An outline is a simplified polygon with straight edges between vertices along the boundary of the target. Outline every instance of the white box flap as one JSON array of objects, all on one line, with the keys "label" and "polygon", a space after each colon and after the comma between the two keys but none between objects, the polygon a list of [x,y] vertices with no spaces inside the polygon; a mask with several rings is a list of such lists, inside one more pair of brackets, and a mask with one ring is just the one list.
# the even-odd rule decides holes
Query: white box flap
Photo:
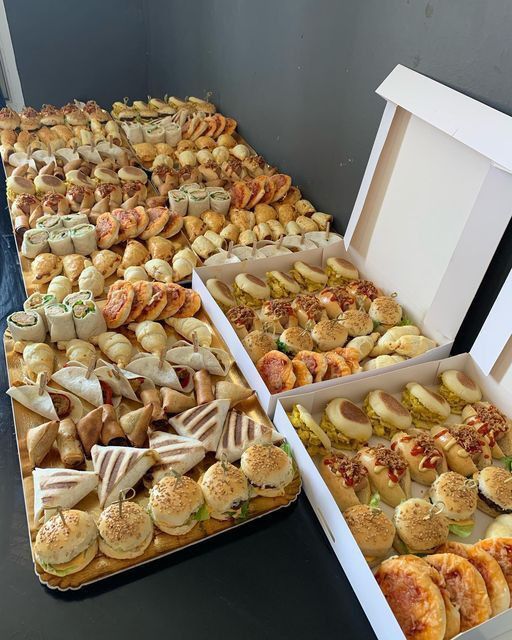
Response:
[{"label": "white box flap", "polygon": [[512,214],[512,149],[504,143],[512,133],[512,118],[399,65],[377,90],[388,101],[345,236],[345,243],[368,278],[394,283],[400,299],[405,300],[413,315],[449,339],[454,338],[466,313]]},{"label": "white box flap", "polygon": [[471,350],[471,355],[486,375],[492,375],[499,382],[504,384],[512,392],[512,317],[510,312],[512,308],[512,270],[508,276],[488,316],[479,333]]}]

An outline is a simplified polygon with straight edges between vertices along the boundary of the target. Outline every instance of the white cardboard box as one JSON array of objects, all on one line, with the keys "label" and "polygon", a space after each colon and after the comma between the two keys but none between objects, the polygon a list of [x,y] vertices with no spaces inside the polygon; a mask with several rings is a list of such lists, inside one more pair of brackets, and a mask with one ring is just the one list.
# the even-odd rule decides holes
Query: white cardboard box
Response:
[{"label": "white cardboard box", "polygon": [[[411,366],[397,370],[383,370],[371,378],[352,381],[312,393],[283,398],[278,401],[274,419],[275,426],[289,441],[301,472],[304,490],[336,555],[354,590],[379,640],[406,640],[347,526],[336,503],[312,459],[301,442],[287,415],[295,403],[299,403],[314,414],[320,414],[331,399],[338,397],[347,398],[360,405],[368,392],[374,389],[381,389],[396,394],[409,382],[414,381],[428,385],[435,384],[439,373],[448,369],[461,369],[481,386],[484,398],[512,417],[512,374],[512,321],[509,310],[512,306],[512,272],[508,278],[477,339],[471,353]],[[512,638],[512,608],[500,615],[456,637],[466,640],[503,640]],[[466,542],[473,542],[482,537],[491,518],[478,511],[474,533]]]},{"label": "white cardboard box", "polygon": [[[238,272],[261,274],[273,268],[287,269],[295,260],[302,259],[317,265],[332,254],[344,257],[354,262],[364,277],[372,280],[387,293],[396,292],[408,315],[421,327],[424,334],[436,340],[440,346],[418,358],[389,367],[395,369],[427,360],[443,358],[449,354],[453,341],[511,216],[512,178],[512,118],[406,68],[398,65],[377,90],[387,103],[344,239],[345,251],[340,243],[295,255],[215,267],[202,267],[193,273],[193,288],[200,292],[206,310],[229,344],[247,380],[258,393],[260,401],[269,414],[273,415],[278,397],[294,394],[296,390],[274,395],[270,394],[227,319],[206,289],[205,282],[212,276],[231,283]],[[336,380],[300,387],[300,393],[340,383]],[[376,374],[372,371],[341,379],[345,382]]]}]

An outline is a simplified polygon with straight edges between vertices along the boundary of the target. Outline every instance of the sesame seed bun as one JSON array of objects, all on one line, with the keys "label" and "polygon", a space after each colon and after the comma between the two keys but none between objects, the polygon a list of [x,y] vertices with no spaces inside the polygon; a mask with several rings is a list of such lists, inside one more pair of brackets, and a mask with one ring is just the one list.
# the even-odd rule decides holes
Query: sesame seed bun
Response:
[{"label": "sesame seed bun", "polygon": [[203,506],[204,500],[200,486],[193,480],[187,476],[175,477],[166,476],[151,488],[148,509],[154,523],[159,529],[171,535],[183,535],[192,529],[198,522],[191,517]]},{"label": "sesame seed bun", "polygon": [[455,521],[460,521],[469,520],[472,518],[477,506],[477,491],[476,486],[472,487],[467,478],[455,472],[450,471],[440,474],[430,487],[429,496],[433,504],[443,502],[443,515],[449,519]]},{"label": "sesame seed bun", "polygon": [[209,512],[211,517],[218,520],[227,520],[238,515],[241,504],[249,499],[249,489],[247,479],[240,469],[229,463],[217,462],[208,469],[199,481],[199,484],[203,492]]},{"label": "sesame seed bun", "polygon": [[512,474],[503,468],[494,466],[490,466],[479,471],[477,479],[478,481],[478,491],[479,497],[478,504],[478,508],[493,517],[503,514],[512,513]]},{"label": "sesame seed bun", "polygon": [[294,472],[292,460],[284,450],[273,445],[261,444],[255,444],[246,449],[241,456],[241,469],[251,484],[253,494],[269,497],[274,497],[284,495],[285,487],[293,480]]},{"label": "sesame seed bun", "polygon": [[289,327],[283,331],[279,338],[278,345],[281,344],[283,350],[289,355],[294,355],[303,350],[312,350],[313,346],[313,341],[310,334],[301,327]]},{"label": "sesame seed bun", "polygon": [[347,329],[349,336],[354,337],[366,335],[372,333],[374,325],[371,319],[365,311],[357,309],[349,309],[342,314],[341,324]]},{"label": "sesame seed bun", "polygon": [[430,390],[418,383],[413,382],[407,384],[406,388],[412,396],[430,411],[445,419],[450,415],[450,406],[446,400],[440,395]]},{"label": "sesame seed bun", "polygon": [[430,502],[417,498],[410,498],[397,506],[394,515],[394,522],[398,536],[405,544],[411,553],[427,553],[447,541],[449,533],[449,524],[447,518],[442,515],[433,513],[433,506]]},{"label": "sesame seed bun", "polygon": [[374,299],[371,304],[368,313],[371,319],[375,322],[385,325],[389,325],[393,326],[398,324],[401,320],[402,316],[402,307],[392,297],[382,296]]},{"label": "sesame seed bun", "polygon": [[374,390],[369,393],[367,397],[369,405],[381,420],[400,430],[406,430],[410,428],[412,424],[412,418],[408,410],[397,400],[394,397],[382,390]]},{"label": "sesame seed bun", "polygon": [[206,287],[212,296],[222,309],[227,309],[236,305],[236,301],[228,285],[221,280],[214,278],[210,278],[206,283]]},{"label": "sesame seed bun", "polygon": [[125,559],[138,557],[146,550],[153,538],[153,525],[151,519],[145,510],[136,503],[125,501],[122,506],[122,512],[120,516],[118,504],[112,504],[102,512],[98,521],[99,541],[99,550],[107,556],[118,559]]},{"label": "sesame seed bun", "polygon": [[378,563],[390,550],[392,545],[395,534],[395,527],[389,518],[379,509],[373,509],[366,505],[355,505],[344,511],[343,515],[348,526],[364,556],[371,566]]},{"label": "sesame seed bun", "polygon": [[255,330],[246,335],[243,339],[242,342],[252,361],[255,363],[268,352],[274,350],[276,345],[275,343],[275,339],[271,334],[259,330]]},{"label": "sesame seed bun", "polygon": [[259,300],[264,300],[270,297],[270,290],[267,284],[259,278],[250,274],[241,273],[237,275],[235,279],[236,285],[244,292]]},{"label": "sesame seed bun", "polygon": [[96,525],[91,515],[85,512],[77,510],[66,510],[62,512],[65,521],[65,525],[59,514],[52,516],[38,531],[34,545],[34,552],[37,562],[49,573],[59,576],[78,572],[88,564],[95,557],[97,550],[97,530]]},{"label": "sesame seed bun", "polygon": [[328,419],[334,426],[339,431],[348,438],[357,440],[361,442],[365,442],[372,436],[372,427],[371,422],[364,412],[358,406],[346,399],[341,398],[337,398],[330,401],[325,409],[325,413]]},{"label": "sesame seed bun", "polygon": [[350,262],[342,258],[331,257],[327,259],[326,264],[328,268],[329,266],[332,270],[338,277],[348,281],[357,280],[359,279],[359,273],[356,267]]},{"label": "sesame seed bun", "polygon": [[348,336],[348,331],[341,323],[330,320],[323,320],[316,324],[311,331],[311,336],[317,347],[320,351],[328,351],[344,345]]},{"label": "sesame seed bun", "polygon": [[477,384],[463,372],[455,370],[449,370],[443,372],[440,377],[443,384],[446,387],[463,401],[469,404],[480,401],[482,397],[481,391]]}]

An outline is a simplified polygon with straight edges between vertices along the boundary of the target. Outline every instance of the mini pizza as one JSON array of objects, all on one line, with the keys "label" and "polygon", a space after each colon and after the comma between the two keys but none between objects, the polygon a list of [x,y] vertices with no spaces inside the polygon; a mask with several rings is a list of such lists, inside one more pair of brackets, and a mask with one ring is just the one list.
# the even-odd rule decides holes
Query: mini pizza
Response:
[{"label": "mini pizza", "polygon": [[476,547],[484,550],[492,556],[498,563],[504,575],[510,590],[512,594],[512,537],[503,537],[501,538],[487,538],[476,543]]},{"label": "mini pizza", "polygon": [[279,351],[273,350],[266,354],[258,361],[256,366],[267,387],[272,394],[287,391],[294,387],[296,380],[296,376],[294,372],[292,363],[288,357]]},{"label": "mini pizza", "polygon": [[103,309],[103,316],[104,316],[108,329],[117,328],[124,324],[129,316],[134,298],[134,291],[132,283],[123,280],[119,280],[109,287],[106,303]]}]

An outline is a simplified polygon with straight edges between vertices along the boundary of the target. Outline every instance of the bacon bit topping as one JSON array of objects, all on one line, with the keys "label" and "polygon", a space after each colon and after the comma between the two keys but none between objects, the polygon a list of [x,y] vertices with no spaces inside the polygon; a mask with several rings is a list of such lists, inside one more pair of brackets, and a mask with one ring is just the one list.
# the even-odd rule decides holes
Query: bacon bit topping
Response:
[{"label": "bacon bit topping", "polygon": [[96,190],[98,194],[101,198],[108,196],[119,188],[118,185],[113,184],[109,183],[105,183],[97,186]]},{"label": "bacon bit topping", "polygon": [[63,195],[58,193],[49,193],[44,196],[42,200],[42,204],[45,206],[53,207],[58,205],[61,201],[65,199]]},{"label": "bacon bit topping", "polygon": [[132,196],[141,191],[144,186],[142,182],[136,181],[127,181],[122,186],[122,190],[125,195]]},{"label": "bacon bit topping", "polygon": [[375,298],[379,297],[380,293],[376,287],[371,281],[363,280],[357,281],[352,281],[349,285],[350,290],[356,295],[367,296],[372,302]]},{"label": "bacon bit topping", "polygon": [[485,437],[491,447],[502,437],[508,432],[508,422],[506,416],[499,411],[493,404],[476,403],[471,407],[476,411],[476,415],[467,420],[466,424],[470,426],[476,427],[477,432],[481,435]]},{"label": "bacon bit topping", "polygon": [[320,292],[319,297],[328,297],[332,301],[337,302],[342,310],[345,311],[354,306],[355,302],[355,299],[345,287],[341,286],[335,286],[331,287],[327,287]]},{"label": "bacon bit topping", "polygon": [[92,194],[92,192],[89,188],[79,185],[73,185],[68,188],[67,195],[78,202],[81,202],[86,194]]},{"label": "bacon bit topping", "polygon": [[93,100],[88,100],[83,108],[84,111],[90,114],[100,109],[99,105]]},{"label": "bacon bit topping", "polygon": [[286,300],[268,300],[264,305],[264,311],[267,316],[273,316],[277,318],[289,316],[294,316],[295,313],[290,302]]},{"label": "bacon bit topping", "polygon": [[321,317],[324,311],[324,307],[320,304],[317,298],[313,295],[299,295],[294,299],[293,304],[296,310],[302,310],[306,314],[309,319],[316,320],[318,321]]},{"label": "bacon bit topping", "polygon": [[357,486],[362,480],[368,476],[368,471],[360,462],[354,459],[351,459],[342,454],[333,454],[323,459],[323,464],[329,467],[329,470],[335,475],[341,477],[344,483],[348,487]]},{"label": "bacon bit topping", "polygon": [[64,114],[68,114],[74,112],[79,111],[79,109],[76,104],[72,103],[67,103],[69,104],[64,105],[61,110]]},{"label": "bacon bit topping", "polygon": [[5,107],[1,109],[0,110],[0,119],[5,119],[16,118],[17,116],[16,112],[15,112],[11,109],[9,107]]},{"label": "bacon bit topping", "polygon": [[21,116],[25,118],[34,118],[39,116],[39,113],[32,107],[25,107],[20,113]]},{"label": "bacon bit topping", "polygon": [[483,448],[483,442],[480,438],[478,432],[470,426],[462,425],[454,425],[449,427],[448,431],[452,434],[458,444],[471,455],[481,453]]},{"label": "bacon bit topping", "polygon": [[55,115],[60,113],[60,110],[58,109],[54,106],[50,104],[43,105],[43,106],[40,112],[41,116]]},{"label": "bacon bit topping", "polygon": [[250,308],[243,305],[232,307],[232,308],[228,310],[227,315],[228,320],[233,324],[240,326],[245,326],[249,330],[252,326],[256,318],[255,312]]},{"label": "bacon bit topping", "polygon": [[388,476],[394,483],[398,483],[401,478],[407,469],[407,463],[400,453],[387,448],[383,445],[369,449],[374,453],[375,466],[387,467]]},{"label": "bacon bit topping", "polygon": [[414,444],[410,452],[412,456],[423,456],[422,465],[424,467],[431,468],[435,468],[441,459],[442,457],[436,446],[435,448],[434,440],[428,433],[421,433],[414,438]]}]

